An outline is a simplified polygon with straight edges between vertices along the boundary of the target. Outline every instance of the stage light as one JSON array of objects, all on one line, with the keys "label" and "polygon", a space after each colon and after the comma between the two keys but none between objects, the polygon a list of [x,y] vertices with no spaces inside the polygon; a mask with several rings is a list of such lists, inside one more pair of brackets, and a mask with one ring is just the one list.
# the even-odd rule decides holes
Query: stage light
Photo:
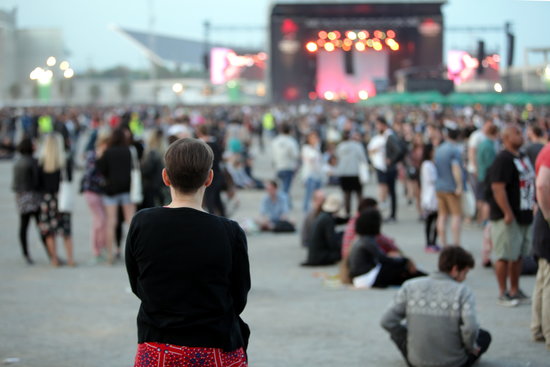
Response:
[{"label": "stage light", "polygon": [[299,96],[299,92],[298,88],[294,86],[289,86],[291,87],[287,87],[284,92],[284,98],[287,100],[296,100]]},{"label": "stage light", "polygon": [[331,52],[335,50],[335,45],[332,43],[328,42],[324,45],[324,49],[328,52]]},{"label": "stage light", "polygon": [[342,48],[343,51],[351,51],[352,46],[346,45],[344,44]]},{"label": "stage light", "polygon": [[347,37],[351,40],[355,40],[357,38],[357,34],[353,31],[348,31],[347,33]]},{"label": "stage light", "polygon": [[353,44],[353,43],[352,39],[346,38],[343,42],[344,46],[352,46]]},{"label": "stage light", "polygon": [[306,44],[306,48],[308,52],[313,53],[317,51],[318,49],[318,47],[316,43],[314,42],[309,42]]},{"label": "stage light", "polygon": [[399,44],[396,42],[394,43],[390,46],[390,47],[392,51],[398,51],[400,48]]},{"label": "stage light", "polygon": [[495,54],[494,53],[493,58],[494,62],[499,63],[501,59],[500,56],[501,55]]},{"label": "stage light", "polygon": [[395,38],[396,34],[395,31],[391,30],[388,30],[386,33],[388,38]]},{"label": "stage light", "polygon": [[382,39],[383,37],[383,32],[379,31],[381,30],[376,30],[374,33],[374,37],[377,38]]},{"label": "stage light", "polygon": [[339,39],[341,37],[341,33],[339,31],[335,30],[336,31],[333,31],[336,37],[336,39]]},{"label": "stage light", "polygon": [[341,39],[340,41],[339,39],[335,41],[334,42],[334,43],[337,48],[341,48],[343,43]]},{"label": "stage light", "polygon": [[373,46],[373,41],[372,39],[368,39],[366,42],[366,44],[367,46],[372,48]]},{"label": "stage light", "polygon": [[308,96],[310,100],[314,100],[317,99],[317,93],[313,91],[311,92],[310,93],[309,91]]},{"label": "stage light", "polygon": [[317,43],[318,47],[323,47],[325,45],[326,41],[324,39],[321,39],[317,40]]},{"label": "stage light", "polygon": [[496,83],[495,82],[494,87],[495,92],[500,93],[502,93],[503,89],[502,85],[500,83]]},{"label": "stage light", "polygon": [[378,40],[374,40],[373,43],[373,48],[377,51],[381,51],[383,47],[380,41]]},{"label": "stage light", "polygon": [[366,31],[360,31],[357,35],[358,38],[362,40],[367,39],[369,37],[369,33]]},{"label": "stage light", "polygon": [[360,90],[358,93],[359,98],[362,100],[367,100],[369,97],[369,95],[367,91],[365,90]]},{"label": "stage light", "polygon": [[335,95],[332,91],[326,91],[324,94],[324,98],[327,100],[332,101],[334,99]]},{"label": "stage light", "polygon": [[318,33],[318,37],[321,39],[326,39],[328,35],[326,31],[319,31]]},{"label": "stage light", "polygon": [[329,32],[328,35],[328,39],[331,40],[331,41],[336,39],[337,38],[335,33],[333,32]]},{"label": "stage light", "polygon": [[362,42],[357,42],[356,44],[355,42],[355,47],[357,51],[361,51],[360,52],[365,50],[365,48],[366,48],[364,43]]}]

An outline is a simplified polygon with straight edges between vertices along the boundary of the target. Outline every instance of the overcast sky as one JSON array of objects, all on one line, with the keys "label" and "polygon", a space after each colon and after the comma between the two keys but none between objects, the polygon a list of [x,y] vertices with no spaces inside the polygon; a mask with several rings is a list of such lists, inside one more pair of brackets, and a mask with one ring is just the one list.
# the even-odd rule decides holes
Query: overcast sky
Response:
[{"label": "overcast sky", "polygon": [[[153,30],[157,33],[203,40],[203,22],[208,19],[213,26],[237,26],[241,25],[267,26],[271,0],[204,0],[200,1],[178,0],[100,0],[86,1],[64,0],[0,0],[0,10],[18,9],[17,21],[20,28],[62,28],[66,48],[70,53],[68,58],[77,72],[92,67],[100,69],[122,64],[132,67],[147,67],[147,62],[142,54],[128,41],[108,28],[111,23],[130,29],[146,31],[150,30],[150,14],[154,16]],[[503,26],[506,21],[511,21],[516,35],[516,47],[515,64],[523,64],[523,50],[527,47],[550,47],[550,1],[496,0],[450,0],[443,8],[446,26]],[[475,49],[478,39],[484,37],[488,51],[503,51],[505,44],[504,33],[447,32],[445,38],[445,49]],[[265,45],[266,33],[261,31],[253,32],[249,31],[221,32],[213,31],[211,37],[225,43],[261,47]],[[542,62],[542,58],[532,57],[532,63]]]}]

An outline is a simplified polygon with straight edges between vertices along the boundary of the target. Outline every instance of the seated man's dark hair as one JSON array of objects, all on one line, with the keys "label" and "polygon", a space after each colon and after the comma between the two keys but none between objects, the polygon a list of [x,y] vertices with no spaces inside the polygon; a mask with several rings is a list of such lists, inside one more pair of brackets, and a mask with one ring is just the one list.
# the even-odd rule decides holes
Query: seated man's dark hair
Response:
[{"label": "seated man's dark hair", "polygon": [[381,229],[382,217],[379,211],[375,208],[371,208],[366,210],[362,211],[357,220],[355,226],[356,233],[360,235],[366,235],[375,236],[379,234]]},{"label": "seated man's dark hair", "polygon": [[178,191],[188,194],[196,192],[205,182],[208,177],[209,172],[213,164],[213,153],[211,148],[204,142],[200,140],[191,138],[184,138],[176,141],[170,145],[165,154],[166,170],[172,186]]},{"label": "seated man's dark hair", "polygon": [[360,213],[365,210],[372,208],[376,208],[378,205],[378,203],[376,199],[372,197],[366,197],[361,199],[358,205],[358,212]]},{"label": "seated man's dark hair", "polygon": [[476,265],[473,257],[470,252],[466,251],[462,247],[458,246],[446,246],[442,251],[439,256],[439,260],[438,267],[441,272],[450,273],[453,267],[456,265],[459,271],[463,270],[466,268],[472,268]]}]

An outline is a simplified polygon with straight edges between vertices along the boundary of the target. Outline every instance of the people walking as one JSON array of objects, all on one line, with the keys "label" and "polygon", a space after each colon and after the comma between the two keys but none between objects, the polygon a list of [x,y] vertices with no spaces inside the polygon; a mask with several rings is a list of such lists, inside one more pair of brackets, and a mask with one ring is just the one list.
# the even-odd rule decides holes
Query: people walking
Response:
[{"label": "people walking", "polygon": [[60,212],[58,197],[62,175],[70,182],[72,181],[72,173],[67,167],[67,165],[62,136],[54,132],[44,134],[41,150],[39,154],[39,190],[42,195],[39,220],[41,233],[45,240],[49,251],[51,266],[58,267],[61,263],[57,255],[56,242],[56,234],[62,234],[64,245],[67,257],[67,265],[72,266],[76,265],[73,254],[73,246],[71,230],[71,214],[68,212]]},{"label": "people walking", "polygon": [[[33,142],[28,136],[21,140],[17,147],[18,156],[14,163],[13,170],[12,190],[15,192],[15,196],[19,218],[19,239],[23,256],[28,265],[32,265],[34,262],[30,254],[28,247],[27,233],[29,224],[33,217],[37,225],[39,224],[39,213],[41,197],[38,191],[39,180],[38,173],[38,162],[33,158],[34,148]],[[45,240],[42,236],[42,241],[48,255],[49,254]]]}]

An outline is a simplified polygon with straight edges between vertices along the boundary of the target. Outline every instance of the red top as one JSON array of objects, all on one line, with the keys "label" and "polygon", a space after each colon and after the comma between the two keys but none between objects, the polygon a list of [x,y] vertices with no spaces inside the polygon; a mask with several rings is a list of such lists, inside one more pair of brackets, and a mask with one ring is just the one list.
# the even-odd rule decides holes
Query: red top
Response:
[{"label": "red top", "polygon": [[545,166],[549,168],[550,168],[550,144],[546,144],[540,152],[537,157],[535,165],[535,169],[537,176],[541,166]]}]

